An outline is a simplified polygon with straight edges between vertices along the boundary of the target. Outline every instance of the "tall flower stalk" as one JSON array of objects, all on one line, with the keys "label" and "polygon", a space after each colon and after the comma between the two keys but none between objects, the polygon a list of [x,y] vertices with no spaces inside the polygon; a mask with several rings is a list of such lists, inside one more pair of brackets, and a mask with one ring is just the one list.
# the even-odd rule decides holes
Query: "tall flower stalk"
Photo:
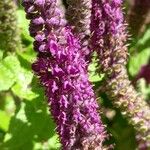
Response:
[{"label": "tall flower stalk", "polygon": [[74,31],[79,37],[81,41],[82,47],[82,51],[83,55],[85,55],[87,61],[90,61],[91,49],[90,51],[89,45],[89,41],[91,33],[90,29],[91,19],[91,14],[92,0],[67,0],[68,6],[66,14],[66,16],[70,24],[74,27]]},{"label": "tall flower stalk", "polygon": [[0,48],[1,50],[10,51],[14,51],[18,48],[20,48],[20,44],[21,42],[20,38],[19,29],[17,25],[17,20],[16,11],[17,9],[14,1],[10,0],[1,0],[0,3],[0,42]]},{"label": "tall flower stalk", "polygon": [[83,150],[87,150],[91,149],[96,150],[103,150],[103,142],[106,136],[104,129],[104,126],[101,121],[98,112],[98,105],[96,101],[92,87],[88,80],[88,77],[86,69],[86,63],[83,56],[82,56],[80,44],[78,40],[72,33],[71,29],[66,25],[66,21],[63,17],[61,12],[59,8],[57,7],[56,0],[23,0],[23,5],[27,14],[27,18],[31,20],[30,25],[30,34],[35,40],[34,44],[34,48],[38,53],[36,62],[33,65],[33,69],[35,73],[39,78],[41,83],[45,88],[45,92],[50,106],[51,112],[56,123],[57,127],[56,129],[60,137],[61,142],[63,150],[75,150],[79,149]]},{"label": "tall flower stalk", "polygon": [[147,147],[150,147],[150,110],[146,103],[140,95],[138,95],[128,78],[127,72],[125,66],[127,62],[127,58],[128,52],[127,54],[126,38],[127,40],[126,24],[124,23],[124,19],[122,9],[122,0],[93,0],[92,5],[92,15],[91,30],[93,34],[91,41],[91,44],[97,52],[99,56],[100,67],[102,72],[105,73],[106,79],[105,83],[106,87],[105,91],[109,97],[114,102],[117,107],[121,108],[123,114],[128,116],[131,124],[135,126],[139,136],[137,138],[142,138],[142,140],[146,141]]}]

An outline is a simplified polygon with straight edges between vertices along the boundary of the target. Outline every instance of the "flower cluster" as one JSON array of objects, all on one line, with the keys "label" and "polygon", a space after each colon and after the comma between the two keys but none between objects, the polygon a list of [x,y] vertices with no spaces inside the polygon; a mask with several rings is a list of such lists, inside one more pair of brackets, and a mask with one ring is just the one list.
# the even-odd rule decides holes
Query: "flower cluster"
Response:
[{"label": "flower cluster", "polygon": [[128,117],[130,122],[137,130],[137,140],[141,143],[140,149],[150,147],[150,110],[146,103],[140,95],[138,95],[128,78],[126,67],[127,59],[128,55],[126,41],[128,36],[124,19],[122,8],[122,4],[123,0],[67,0],[68,6],[66,17],[69,21],[69,25],[67,25],[67,21],[64,19],[64,15],[58,6],[57,0],[23,0],[23,5],[27,15],[27,19],[31,20],[29,30],[30,30],[30,34],[34,39],[34,48],[37,52],[37,59],[32,66],[35,73],[38,77],[43,87],[44,87],[50,109],[57,126],[56,130],[59,134],[63,150],[75,150],[79,149],[88,150],[103,150],[104,148],[103,143],[106,137],[105,129],[98,112],[98,105],[91,84],[88,80],[87,66],[87,62],[89,62],[89,57],[93,49],[97,52],[99,59],[101,72],[105,74],[105,92],[117,107],[121,108],[122,113]]},{"label": "flower cluster", "polygon": [[92,7],[92,15],[91,28],[93,35],[91,40],[91,44],[98,54],[100,62],[101,70],[106,76],[106,81],[105,85],[107,85],[105,90],[108,96],[113,100],[117,107],[119,107],[122,109],[122,113],[129,117],[130,122],[134,125],[141,136],[147,141],[147,145],[150,146],[150,110],[146,103],[141,96],[137,94],[137,93],[131,84],[128,78],[127,72],[125,67],[128,53],[127,52],[127,45],[125,45],[127,37],[126,28],[123,15],[121,5],[122,7],[122,0],[114,0],[110,1],[106,0],[93,0]]},{"label": "flower cluster", "polygon": [[15,3],[11,0],[4,0],[0,1],[0,42],[1,40],[0,45],[0,49],[7,51],[14,51],[18,48],[20,47],[21,39],[20,41],[20,36],[18,30],[17,24],[16,9]]},{"label": "flower cluster", "polygon": [[23,0],[23,5],[27,14],[27,18],[31,20],[30,25],[30,34],[35,40],[34,44],[34,48],[38,53],[36,62],[33,65],[33,69],[40,80],[41,84],[45,87],[45,91],[52,114],[57,126],[57,131],[60,137],[63,149],[66,150],[74,150],[79,149],[88,150],[90,149],[99,150],[103,149],[103,142],[106,136],[104,126],[101,121],[98,112],[98,105],[96,101],[92,87],[88,80],[87,70],[86,63],[82,55],[79,41],[72,33],[71,29],[66,25],[66,21],[63,17],[60,10],[57,5],[56,0]]},{"label": "flower cluster", "polygon": [[92,0],[67,0],[68,4],[67,13],[66,11],[66,16],[69,21],[69,22],[74,28],[75,33],[77,34],[81,41],[82,47],[82,51],[83,55],[85,55],[87,61],[90,61],[91,51],[91,49],[89,47],[89,40],[91,33],[90,29],[91,17],[91,12]]}]

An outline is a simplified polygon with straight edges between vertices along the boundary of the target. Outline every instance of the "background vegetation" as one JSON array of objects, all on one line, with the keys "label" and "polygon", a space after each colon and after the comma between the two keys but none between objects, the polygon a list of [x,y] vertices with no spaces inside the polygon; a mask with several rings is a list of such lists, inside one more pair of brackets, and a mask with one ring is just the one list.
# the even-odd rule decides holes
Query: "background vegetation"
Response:
[{"label": "background vegetation", "polygon": [[[28,30],[28,22],[25,18],[25,14],[22,8],[19,5],[17,12],[17,17],[21,35],[22,45],[23,47],[16,50],[12,50],[6,54],[0,46],[0,150],[59,150],[60,145],[57,134],[55,132],[55,125],[50,115],[44,94],[43,90],[40,86],[36,78],[33,74],[31,70],[31,63],[35,60],[36,54],[33,50],[32,44],[33,40],[29,35]],[[133,7],[130,2],[125,4],[127,9],[126,8],[126,13],[127,19],[129,23],[129,33],[131,36],[131,40],[129,40],[129,59],[127,67],[128,72],[131,79],[138,92],[141,92],[147,101],[150,104],[150,85],[147,74],[150,74],[150,70],[142,76],[143,78],[138,79],[138,75],[143,65],[150,67],[150,25],[148,21],[142,23],[139,31],[135,30],[130,22],[130,17],[131,8]],[[100,100],[102,112],[103,112],[102,117],[104,122],[107,126],[108,132],[110,132],[113,136],[109,139],[108,143],[116,143],[115,148],[117,150],[135,150],[136,146],[135,136],[135,132],[132,126],[128,124],[127,119],[123,117],[119,110],[114,107],[108,97],[107,98],[104,92],[99,95],[102,99]],[[89,72],[90,79],[93,83],[96,90],[100,87],[103,79],[102,76],[94,73],[96,63],[93,61],[89,68]],[[0,41],[1,43],[1,36]]]}]

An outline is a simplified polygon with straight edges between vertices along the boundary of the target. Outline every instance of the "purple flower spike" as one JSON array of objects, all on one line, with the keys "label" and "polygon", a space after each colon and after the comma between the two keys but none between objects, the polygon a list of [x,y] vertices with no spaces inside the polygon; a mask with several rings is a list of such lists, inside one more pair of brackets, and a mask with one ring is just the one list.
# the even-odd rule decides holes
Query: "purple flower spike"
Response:
[{"label": "purple flower spike", "polygon": [[66,16],[69,22],[74,28],[74,32],[77,34],[81,41],[82,46],[82,50],[83,56],[84,54],[88,63],[90,60],[91,55],[93,51],[89,48],[89,41],[91,33],[90,28],[91,18],[91,14],[92,0],[67,0],[68,6],[67,13],[66,11]]},{"label": "purple flower spike", "polygon": [[131,124],[135,127],[138,132],[138,140],[145,140],[147,147],[150,147],[150,110],[143,98],[139,95],[137,93],[128,78],[128,75],[126,70],[127,56],[127,50],[126,41],[127,37],[126,26],[124,20],[122,9],[122,4],[123,0],[93,0],[92,7],[92,13],[91,30],[93,33],[91,44],[93,48],[97,51],[99,58],[102,73],[105,73],[106,77],[105,85],[107,85],[105,91],[109,97],[109,98],[113,100],[115,105],[121,108],[123,114],[128,117]]},{"label": "purple flower spike", "polygon": [[73,35],[70,28],[66,26],[66,21],[61,17],[61,13],[56,4],[56,0],[35,0],[31,1],[27,0],[23,0],[23,5],[25,8],[27,14],[27,18],[31,19],[30,28],[30,34],[35,38],[34,47],[38,53],[38,57],[36,61],[33,65],[33,69],[39,78],[41,83],[45,88],[46,93],[53,117],[56,123],[57,127],[57,131],[60,137],[61,142],[63,150],[75,150],[79,149],[86,150],[92,149],[95,150],[99,150],[103,149],[103,142],[106,136],[104,129],[104,126],[101,121],[98,112],[98,105],[96,101],[92,87],[88,80],[85,61],[81,54],[81,48],[77,38]]}]

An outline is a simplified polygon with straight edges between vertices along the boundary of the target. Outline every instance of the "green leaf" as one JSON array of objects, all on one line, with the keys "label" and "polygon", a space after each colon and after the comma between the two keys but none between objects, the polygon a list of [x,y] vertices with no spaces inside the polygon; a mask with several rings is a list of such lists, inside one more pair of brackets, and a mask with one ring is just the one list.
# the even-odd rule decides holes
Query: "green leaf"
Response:
[{"label": "green leaf", "polygon": [[54,135],[53,137],[49,139],[48,143],[48,147],[51,147],[53,149],[59,149],[61,145],[60,145],[58,137],[58,135]]},{"label": "green leaf", "polygon": [[18,11],[17,9],[18,22],[18,26],[22,29],[21,32],[22,30],[22,35],[23,39],[28,40],[26,41],[32,42],[33,40],[29,34],[28,28],[29,22],[26,18],[25,16],[25,12],[23,10],[19,9]]},{"label": "green leaf", "polygon": [[11,71],[11,73],[13,73],[15,77],[16,80],[19,72],[20,72],[20,67],[21,69],[20,63],[17,57],[13,55],[12,56],[8,56],[3,60],[3,64],[7,67],[7,69]]},{"label": "green leaf", "polygon": [[17,54],[27,61],[31,63],[35,60],[36,56],[36,52],[33,50],[33,46],[31,45],[29,46],[28,46],[25,52],[22,52],[18,51]]},{"label": "green leaf", "polygon": [[12,88],[13,93],[19,97],[27,100],[31,100],[39,96],[37,95],[39,94],[34,93],[31,88],[30,88],[27,86],[22,84],[16,83]]},{"label": "green leaf", "polygon": [[0,91],[4,91],[9,89],[15,82],[15,77],[13,73],[1,62],[0,63]]},{"label": "green leaf", "polygon": [[59,142],[58,135],[55,135],[53,136],[47,141],[43,143],[38,142],[40,143],[36,142],[34,145],[34,150],[49,150],[47,149],[51,148],[51,150],[56,150],[60,149],[60,145],[61,146]]},{"label": "green leaf", "polygon": [[19,72],[16,72],[16,83],[12,88],[13,93],[19,97],[27,100],[31,100],[37,97],[39,95],[33,92],[32,91],[30,85],[31,82],[33,77],[33,73],[32,72],[27,70],[23,68],[22,69],[21,67]]},{"label": "green leaf", "polygon": [[148,41],[150,40],[150,27],[149,27],[144,34],[142,38],[140,38],[137,44],[138,45],[143,45]]},{"label": "green leaf", "polygon": [[5,111],[1,111],[0,109],[0,128],[4,130],[5,131],[7,131],[9,126],[10,118],[10,117]]},{"label": "green leaf", "polygon": [[4,59],[4,63],[7,67],[8,68],[12,71],[15,77],[16,84],[12,87],[12,92],[13,90],[14,94],[21,98],[30,100],[35,98],[38,95],[32,92],[30,87],[29,86],[30,82],[31,83],[33,77],[33,73],[31,71],[27,70],[26,69],[21,67],[20,63],[17,57],[13,56],[9,56]]},{"label": "green leaf", "polygon": [[3,60],[3,64],[14,74],[16,82],[19,84],[23,85],[24,86],[28,86],[28,84],[30,84],[32,80],[33,76],[33,73],[32,72],[27,70],[22,67],[21,66],[19,61],[17,57],[15,56],[9,56],[7,57]]},{"label": "green leaf", "polygon": [[89,81],[93,82],[97,82],[102,80],[104,76],[103,75],[101,76],[97,74],[93,74],[91,73],[89,77]]},{"label": "green leaf", "polygon": [[96,67],[97,63],[95,62],[94,62],[90,64],[88,68],[89,74],[89,80],[92,82],[97,82],[102,80],[104,76],[105,75],[101,74],[100,75],[97,73],[96,72]]},{"label": "green leaf", "polygon": [[147,48],[143,50],[139,53],[133,56],[129,59],[129,72],[131,76],[135,76],[139,71],[142,65],[143,65],[147,64],[150,57],[150,48]]},{"label": "green leaf", "polygon": [[[0,91],[5,90],[7,90],[12,87],[12,90],[14,94],[21,98],[30,100],[35,98],[38,95],[31,91],[31,90],[30,86],[29,86],[31,82],[33,77],[33,73],[29,70],[26,69],[21,66],[19,61],[17,57],[12,55],[13,56],[8,56],[3,60],[2,61],[0,65],[1,72],[0,77]],[[14,87],[13,85],[14,83]]]},{"label": "green leaf", "polygon": [[9,129],[5,137],[4,142],[0,148],[0,149],[19,150],[37,150],[41,149],[42,150],[47,149],[47,145],[49,150],[50,149],[60,149],[57,147],[61,145],[59,144],[58,140],[58,136],[56,136],[55,130],[55,126],[48,111],[47,103],[42,100],[45,98],[40,95],[40,97],[35,99],[32,101],[22,101],[20,107],[17,108],[18,110],[15,115],[11,118]]}]

